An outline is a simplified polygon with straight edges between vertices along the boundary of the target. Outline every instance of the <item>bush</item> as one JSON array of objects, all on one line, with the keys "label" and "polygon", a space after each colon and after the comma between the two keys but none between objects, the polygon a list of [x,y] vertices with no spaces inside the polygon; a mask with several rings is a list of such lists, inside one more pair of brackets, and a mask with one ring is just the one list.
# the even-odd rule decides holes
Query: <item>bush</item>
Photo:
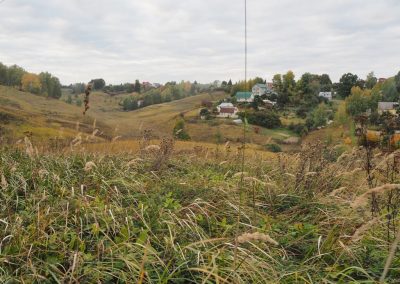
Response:
[{"label": "bush", "polygon": [[307,129],[306,125],[302,124],[293,124],[293,123],[288,126],[288,129],[294,132],[300,136],[306,135],[308,133],[308,129]]},{"label": "bush", "polygon": [[301,106],[297,109],[296,110],[296,115],[301,118],[305,119],[307,116],[308,111],[309,113],[309,108],[303,105]]},{"label": "bush", "polygon": [[82,106],[82,100],[81,99],[77,99],[76,101],[76,105],[79,107]]},{"label": "bush", "polygon": [[280,146],[276,144],[268,144],[265,146],[267,150],[274,153],[281,152],[282,152],[282,150]]},{"label": "bush", "polygon": [[[247,119],[250,124],[256,125],[268,128],[274,128],[281,127],[281,124],[282,125],[280,120],[279,115],[272,111],[266,111],[268,112],[262,111],[258,111],[256,112],[247,114]],[[243,119],[245,115],[244,113],[238,113],[239,117],[243,120]]]},{"label": "bush", "polygon": [[191,139],[188,133],[186,132],[185,128],[185,124],[183,119],[179,119],[181,120],[178,120],[173,130],[173,134],[176,139],[182,140],[186,141]]}]

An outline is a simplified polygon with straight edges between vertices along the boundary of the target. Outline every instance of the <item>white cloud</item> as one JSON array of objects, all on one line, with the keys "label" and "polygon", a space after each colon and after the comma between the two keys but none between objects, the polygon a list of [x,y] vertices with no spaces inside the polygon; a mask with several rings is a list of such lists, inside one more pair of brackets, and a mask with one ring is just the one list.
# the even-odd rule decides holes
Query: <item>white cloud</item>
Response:
[{"label": "white cloud", "polygon": [[[7,64],[17,64],[33,72],[49,71],[60,78],[63,83],[86,81],[96,77],[102,77],[109,83],[119,83],[138,79],[159,82],[174,80],[194,80],[206,82],[216,79],[242,79],[244,58],[243,29],[243,0],[226,1],[218,0],[187,0],[183,1],[161,0],[131,1],[127,0],[107,1],[72,0],[68,1],[20,0],[7,0],[0,5],[0,61]],[[400,69],[398,48],[400,44],[400,5],[398,0],[327,0],[323,1],[313,0],[299,2],[292,0],[248,0],[249,76],[259,76],[271,78],[273,74],[293,70],[298,77],[304,72],[327,73],[336,81],[344,72],[353,72],[363,77],[372,69],[380,77],[392,76]]]}]

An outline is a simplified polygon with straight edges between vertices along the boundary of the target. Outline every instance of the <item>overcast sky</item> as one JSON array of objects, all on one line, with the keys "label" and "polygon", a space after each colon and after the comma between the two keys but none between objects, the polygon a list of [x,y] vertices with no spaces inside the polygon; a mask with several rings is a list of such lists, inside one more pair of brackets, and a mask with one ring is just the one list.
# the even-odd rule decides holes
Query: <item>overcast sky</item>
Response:
[{"label": "overcast sky", "polygon": [[[142,81],[161,82],[186,80],[208,82],[215,80],[244,79],[244,0],[46,0],[0,0],[0,62],[19,65],[32,72],[48,71],[61,79],[62,83],[86,82],[93,78],[103,77],[107,83],[133,82],[137,77]],[[352,72],[362,77],[373,70],[378,77],[392,76],[400,70],[400,0],[309,0],[305,1],[285,0],[248,0],[248,68],[250,77],[259,76],[270,80],[274,74],[293,70],[297,78],[307,71],[319,74],[328,72],[333,80],[338,80],[343,73]]]}]

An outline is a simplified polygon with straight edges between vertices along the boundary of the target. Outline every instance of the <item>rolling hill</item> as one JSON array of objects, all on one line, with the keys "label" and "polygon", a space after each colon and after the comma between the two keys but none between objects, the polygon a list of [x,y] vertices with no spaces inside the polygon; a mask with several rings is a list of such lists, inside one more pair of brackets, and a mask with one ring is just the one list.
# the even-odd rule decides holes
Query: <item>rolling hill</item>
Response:
[{"label": "rolling hill", "polygon": [[[136,139],[142,135],[142,130],[151,129],[155,138],[171,135],[176,120],[183,115],[186,122],[186,126],[192,141],[215,143],[218,134],[220,142],[229,141],[234,143],[239,141],[243,131],[243,126],[233,124],[230,120],[218,119],[207,121],[203,121],[198,118],[198,113],[201,107],[201,100],[208,100],[216,102],[228,96],[224,92],[205,93],[171,102],[149,106],[138,110],[127,112],[121,110],[119,103],[126,95],[111,96],[101,92],[95,92],[90,95],[90,108],[85,117],[82,113],[83,107],[79,107],[73,104],[69,104],[62,100],[50,99],[24,92],[8,87],[0,86],[0,112],[5,118],[3,125],[3,131],[16,139],[22,138],[28,131],[37,140],[47,139],[52,137],[73,138],[81,131],[90,134],[96,129],[100,130],[96,135],[99,140],[109,140],[119,135],[122,139]],[[260,128],[256,131],[250,126],[246,138],[251,144],[264,145],[273,141],[281,141],[293,135],[290,131],[283,129],[272,130]]]}]

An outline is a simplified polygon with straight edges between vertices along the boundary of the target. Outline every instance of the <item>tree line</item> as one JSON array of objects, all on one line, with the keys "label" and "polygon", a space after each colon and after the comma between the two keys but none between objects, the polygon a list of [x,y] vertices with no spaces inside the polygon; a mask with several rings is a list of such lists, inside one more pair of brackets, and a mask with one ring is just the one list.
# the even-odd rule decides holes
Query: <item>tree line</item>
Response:
[{"label": "tree line", "polygon": [[367,79],[362,85],[355,83],[355,79],[353,77],[351,83],[347,83],[347,89],[350,88],[348,94],[346,90],[346,109],[347,113],[353,116],[356,116],[366,112],[367,110],[371,110],[373,118],[377,116],[377,112],[378,102],[399,102],[400,98],[400,71],[394,76],[379,82],[372,72],[368,74]]},{"label": "tree line", "polygon": [[61,85],[59,79],[47,72],[42,72],[39,74],[30,73],[23,69],[23,68],[16,65],[7,66],[0,62],[0,85],[15,87],[20,89],[20,90],[53,98],[57,99],[61,97]]},{"label": "tree line", "polygon": [[200,85],[196,83],[184,82],[177,84],[174,82],[170,82],[166,84],[162,88],[152,89],[140,95],[131,95],[122,100],[121,105],[123,110],[128,111],[134,110],[151,105],[163,103],[181,99],[187,97],[195,95],[202,90]]}]

